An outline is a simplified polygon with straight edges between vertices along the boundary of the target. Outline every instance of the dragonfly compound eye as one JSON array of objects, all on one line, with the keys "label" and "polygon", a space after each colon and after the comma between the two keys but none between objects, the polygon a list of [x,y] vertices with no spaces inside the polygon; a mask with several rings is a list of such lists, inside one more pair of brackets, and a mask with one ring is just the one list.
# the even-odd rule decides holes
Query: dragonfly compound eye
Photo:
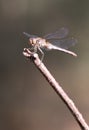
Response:
[{"label": "dragonfly compound eye", "polygon": [[39,44],[42,42],[38,39],[36,42]]},{"label": "dragonfly compound eye", "polygon": [[34,45],[35,43],[34,39],[32,38],[29,39],[29,44]]}]

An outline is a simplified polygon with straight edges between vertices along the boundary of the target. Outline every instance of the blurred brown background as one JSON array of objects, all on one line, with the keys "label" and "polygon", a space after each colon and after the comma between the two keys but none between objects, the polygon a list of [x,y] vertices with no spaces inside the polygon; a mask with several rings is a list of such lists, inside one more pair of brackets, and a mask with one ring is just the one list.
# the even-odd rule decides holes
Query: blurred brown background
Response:
[{"label": "blurred brown background", "polygon": [[26,59],[22,54],[23,48],[25,47],[29,47],[27,43],[28,39],[22,35],[23,31],[40,36],[42,36],[47,33],[52,32],[62,27],[67,27],[72,35],[78,40],[78,44],[74,47],[70,49],[77,53],[79,57],[75,58],[67,54],[61,52],[55,51],[46,52],[44,62],[50,71],[68,94],[73,100],[80,111],[83,115],[86,121],[89,122],[89,77],[89,1],[87,0],[27,0],[0,0],[0,130],[55,130],[60,130],[58,129],[65,130],[78,130],[79,127],[74,119],[71,115],[69,111],[50,86],[49,85],[44,78],[31,62]]}]

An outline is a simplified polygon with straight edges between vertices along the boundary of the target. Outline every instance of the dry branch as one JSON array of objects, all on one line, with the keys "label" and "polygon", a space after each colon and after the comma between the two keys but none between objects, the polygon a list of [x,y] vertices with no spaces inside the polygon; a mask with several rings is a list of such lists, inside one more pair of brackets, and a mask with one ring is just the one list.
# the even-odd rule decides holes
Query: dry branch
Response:
[{"label": "dry branch", "polygon": [[38,68],[44,77],[45,77],[49,84],[50,84],[57,94],[62,100],[68,108],[69,109],[71,113],[74,117],[82,130],[89,130],[89,127],[85,121],[82,115],[77,108],[74,103],[68,96],[64,91],[62,88],[51,74],[45,66],[40,60],[37,53],[33,53],[29,51],[30,50],[25,48],[23,52],[23,55],[26,57],[31,59],[37,68],[37,70]]}]

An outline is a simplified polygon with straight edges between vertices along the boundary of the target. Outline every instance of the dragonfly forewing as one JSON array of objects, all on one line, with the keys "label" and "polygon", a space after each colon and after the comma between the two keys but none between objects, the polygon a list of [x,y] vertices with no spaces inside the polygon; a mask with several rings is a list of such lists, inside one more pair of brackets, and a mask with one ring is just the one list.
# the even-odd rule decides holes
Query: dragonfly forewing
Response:
[{"label": "dragonfly forewing", "polygon": [[67,28],[62,28],[57,31],[53,33],[48,34],[43,37],[44,38],[48,40],[49,39],[58,39],[65,38],[67,36],[69,32]]},{"label": "dragonfly forewing", "polygon": [[37,38],[39,36],[33,35],[31,35],[25,32],[22,33],[27,36],[29,38]]}]

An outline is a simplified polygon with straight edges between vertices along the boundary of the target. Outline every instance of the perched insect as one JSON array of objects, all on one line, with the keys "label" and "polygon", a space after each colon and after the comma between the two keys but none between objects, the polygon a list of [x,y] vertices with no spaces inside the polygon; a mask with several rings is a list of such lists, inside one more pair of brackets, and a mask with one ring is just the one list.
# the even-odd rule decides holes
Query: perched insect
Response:
[{"label": "perched insect", "polygon": [[40,51],[42,55],[41,60],[42,61],[44,57],[44,51],[43,53],[42,49],[53,50],[51,49],[59,50],[72,55],[75,56],[76,56],[78,55],[73,52],[66,49],[68,49],[68,48],[75,45],[77,41],[77,40],[72,37],[68,38],[67,35],[68,37],[68,33],[69,33],[67,28],[60,28],[59,30],[53,33],[48,34],[44,36],[42,37],[44,38],[39,37],[35,35],[31,35],[25,32],[22,33],[25,34],[29,39],[29,44],[33,47],[30,49],[33,49],[33,52],[36,53],[38,49]]}]

